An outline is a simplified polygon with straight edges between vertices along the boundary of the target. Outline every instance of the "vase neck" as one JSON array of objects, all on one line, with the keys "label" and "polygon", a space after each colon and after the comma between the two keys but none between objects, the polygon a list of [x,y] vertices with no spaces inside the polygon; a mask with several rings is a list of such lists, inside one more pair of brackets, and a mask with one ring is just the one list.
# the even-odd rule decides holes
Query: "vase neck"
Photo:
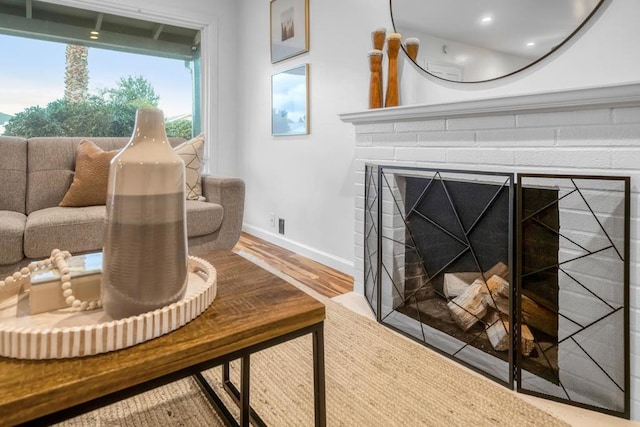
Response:
[{"label": "vase neck", "polygon": [[162,110],[158,109],[138,109],[136,113],[136,118],[133,133],[130,142],[133,144],[145,141],[154,141],[163,142],[167,140],[165,128],[164,117]]}]

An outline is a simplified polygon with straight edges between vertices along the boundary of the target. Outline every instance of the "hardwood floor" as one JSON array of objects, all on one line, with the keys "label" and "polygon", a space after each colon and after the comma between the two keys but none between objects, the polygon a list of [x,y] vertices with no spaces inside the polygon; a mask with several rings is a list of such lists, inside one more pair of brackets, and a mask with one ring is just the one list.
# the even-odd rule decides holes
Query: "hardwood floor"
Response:
[{"label": "hardwood floor", "polygon": [[330,298],[353,291],[353,277],[302,256],[247,233],[242,233],[233,251],[243,251],[259,258],[271,266],[290,276],[321,294]]}]

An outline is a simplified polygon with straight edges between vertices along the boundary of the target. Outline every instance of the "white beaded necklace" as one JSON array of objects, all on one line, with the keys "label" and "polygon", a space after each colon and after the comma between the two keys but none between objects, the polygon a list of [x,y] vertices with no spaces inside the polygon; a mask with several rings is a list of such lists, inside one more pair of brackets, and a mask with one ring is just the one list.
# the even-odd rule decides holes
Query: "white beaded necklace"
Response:
[{"label": "white beaded necklace", "polygon": [[60,275],[61,287],[62,293],[68,306],[78,311],[91,310],[102,306],[101,300],[89,301],[82,301],[74,297],[71,282],[70,270],[65,259],[72,257],[68,251],[61,251],[58,249],[54,249],[49,258],[32,263],[11,275],[6,277],[4,281],[0,281],[0,291],[13,288],[17,288],[25,283],[26,280],[30,278],[32,272],[42,269],[52,267],[57,268]]}]

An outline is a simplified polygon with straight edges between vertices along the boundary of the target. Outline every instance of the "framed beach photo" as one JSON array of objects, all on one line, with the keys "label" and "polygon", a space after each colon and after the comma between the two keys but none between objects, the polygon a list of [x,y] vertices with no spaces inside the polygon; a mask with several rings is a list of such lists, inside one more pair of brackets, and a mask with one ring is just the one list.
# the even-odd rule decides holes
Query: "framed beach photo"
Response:
[{"label": "framed beach photo", "polygon": [[270,4],[271,34],[271,62],[275,63],[309,51],[309,23],[308,0],[272,0]]},{"label": "framed beach photo", "polygon": [[272,76],[272,135],[276,136],[295,135],[303,135],[309,133],[309,122],[308,118],[309,106],[309,82],[308,80],[309,68],[308,64],[304,64],[297,67],[277,73]]}]

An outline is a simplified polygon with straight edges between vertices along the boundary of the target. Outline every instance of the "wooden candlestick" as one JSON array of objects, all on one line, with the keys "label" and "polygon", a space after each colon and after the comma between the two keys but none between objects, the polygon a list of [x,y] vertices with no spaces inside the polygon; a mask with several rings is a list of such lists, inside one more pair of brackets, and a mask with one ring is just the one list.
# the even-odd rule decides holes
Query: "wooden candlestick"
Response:
[{"label": "wooden candlestick", "polygon": [[387,89],[385,99],[385,107],[399,106],[399,95],[398,72],[397,60],[401,42],[401,35],[398,33],[390,33],[387,38],[388,71],[388,78]]},{"label": "wooden candlestick", "polygon": [[386,36],[386,29],[382,27],[375,29],[372,33],[372,39],[373,49],[382,51],[383,49],[384,44]]},{"label": "wooden candlestick", "polygon": [[382,62],[383,52],[375,49],[369,52],[369,62],[371,74],[370,76],[369,97],[369,108],[381,108],[383,105],[382,80]]},{"label": "wooden candlestick", "polygon": [[[371,33],[373,50],[380,52],[380,68],[376,75],[378,87],[375,90],[375,94],[373,94],[370,88],[370,108],[379,108],[383,107],[383,86],[384,76],[382,66],[382,61],[383,49],[386,38],[386,28],[382,27],[378,27]],[[375,96],[376,100],[372,103],[372,96]],[[371,77],[372,79],[372,84],[374,78],[373,73]],[[379,95],[379,102],[377,99]],[[371,57],[370,62],[371,64]]]},{"label": "wooden candlestick", "polygon": [[417,63],[417,58],[419,47],[420,42],[418,38],[407,38],[405,42],[405,49],[410,59]]}]

